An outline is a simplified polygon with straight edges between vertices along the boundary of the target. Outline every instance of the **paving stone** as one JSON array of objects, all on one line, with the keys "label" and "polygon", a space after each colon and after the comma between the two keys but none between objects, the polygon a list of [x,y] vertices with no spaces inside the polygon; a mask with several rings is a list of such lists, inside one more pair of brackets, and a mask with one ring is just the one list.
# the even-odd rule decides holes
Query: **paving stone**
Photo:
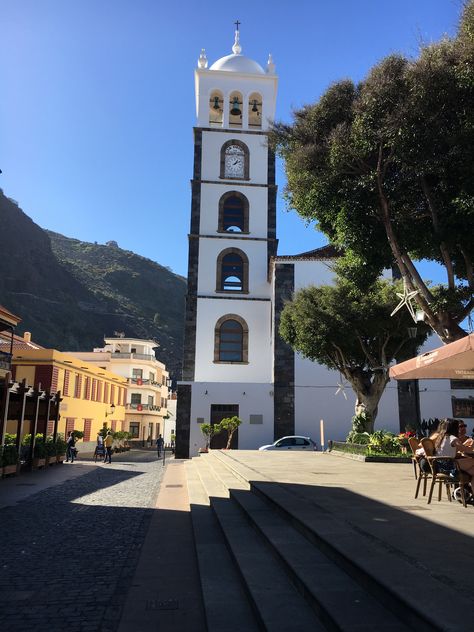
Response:
[{"label": "paving stone", "polygon": [[0,554],[0,628],[11,632],[42,629],[75,632],[87,632],[95,630],[113,631],[117,629],[124,595],[130,586],[142,543],[148,528],[163,472],[162,462],[149,452],[134,451],[115,456],[112,466],[84,469],[84,474],[34,493],[17,504],[1,508],[0,533],[1,541],[6,543]]}]

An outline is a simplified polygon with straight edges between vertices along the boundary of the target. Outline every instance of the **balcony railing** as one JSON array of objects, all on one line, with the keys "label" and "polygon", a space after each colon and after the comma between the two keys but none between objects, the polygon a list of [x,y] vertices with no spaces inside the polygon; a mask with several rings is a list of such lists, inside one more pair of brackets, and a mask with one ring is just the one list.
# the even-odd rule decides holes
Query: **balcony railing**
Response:
[{"label": "balcony railing", "polygon": [[141,378],[128,378],[128,382],[129,384],[133,384],[138,386],[145,385],[149,385],[154,386],[161,387],[161,383],[153,380]]},{"label": "balcony railing", "polygon": [[133,353],[117,352],[113,352],[111,358],[118,357],[122,359],[132,359],[143,360],[156,361],[155,355],[147,354]]},{"label": "balcony railing", "polygon": [[0,369],[7,370],[7,371],[11,370],[12,355],[9,353],[4,352],[0,351]]},{"label": "balcony railing", "polygon": [[138,412],[149,411],[159,411],[161,410],[161,406],[156,405],[152,404],[145,404],[147,403],[141,404],[135,404],[129,403],[127,404],[126,405],[126,410],[133,410]]}]

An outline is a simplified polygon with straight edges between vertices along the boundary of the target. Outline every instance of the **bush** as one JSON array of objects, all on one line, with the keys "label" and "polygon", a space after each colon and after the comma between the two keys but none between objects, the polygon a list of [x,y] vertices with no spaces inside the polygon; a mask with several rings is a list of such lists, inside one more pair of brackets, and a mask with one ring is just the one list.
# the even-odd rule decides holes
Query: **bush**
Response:
[{"label": "bush", "polygon": [[[35,437],[34,455],[32,456],[35,458],[45,458],[47,453],[43,434],[37,433]],[[26,434],[21,441],[21,445],[26,447],[31,445],[31,434]]]},{"label": "bush", "polygon": [[371,434],[368,446],[368,454],[371,455],[397,455],[401,453],[398,436],[390,432],[383,430],[379,430]]},{"label": "bush", "polygon": [[369,444],[370,438],[370,434],[367,432],[359,432],[352,430],[349,434],[346,439],[347,442],[361,445],[365,445]]},{"label": "bush", "polygon": [[18,453],[16,445],[10,444],[5,444],[4,446],[0,446],[0,467],[11,465],[16,465],[18,462]]}]

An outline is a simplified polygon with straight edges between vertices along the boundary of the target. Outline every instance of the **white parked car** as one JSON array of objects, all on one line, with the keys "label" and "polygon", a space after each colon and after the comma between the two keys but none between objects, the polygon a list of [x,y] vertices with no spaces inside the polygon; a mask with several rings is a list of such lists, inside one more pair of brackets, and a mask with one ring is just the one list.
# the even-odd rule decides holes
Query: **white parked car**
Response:
[{"label": "white parked car", "polygon": [[261,446],[258,450],[298,450],[315,451],[318,449],[316,444],[310,437],[298,436],[286,436],[279,439],[272,444]]}]

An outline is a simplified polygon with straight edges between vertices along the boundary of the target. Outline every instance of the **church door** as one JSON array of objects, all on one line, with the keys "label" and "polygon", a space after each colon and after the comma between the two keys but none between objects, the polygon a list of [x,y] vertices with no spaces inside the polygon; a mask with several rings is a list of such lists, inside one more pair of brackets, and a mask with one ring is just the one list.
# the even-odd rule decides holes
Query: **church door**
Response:
[{"label": "church door", "polygon": [[[210,423],[213,425],[218,424],[222,419],[240,415],[239,414],[239,405],[223,404],[213,404],[211,406]],[[222,449],[226,448],[227,442],[227,432],[223,431],[216,435],[211,439],[210,448],[213,449]],[[238,449],[238,428],[234,433],[232,438],[231,449]]]}]

